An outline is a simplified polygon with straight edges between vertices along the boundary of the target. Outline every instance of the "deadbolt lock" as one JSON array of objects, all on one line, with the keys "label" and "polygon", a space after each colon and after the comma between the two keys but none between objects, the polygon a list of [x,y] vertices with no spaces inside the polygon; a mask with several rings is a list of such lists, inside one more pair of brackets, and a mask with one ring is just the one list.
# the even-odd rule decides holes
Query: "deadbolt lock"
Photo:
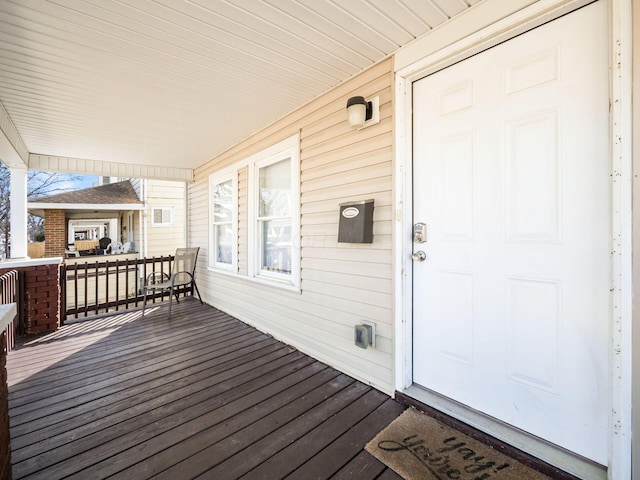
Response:
[{"label": "deadbolt lock", "polygon": [[414,224],[413,233],[413,242],[416,243],[425,243],[427,234],[426,229],[426,224],[421,222]]}]

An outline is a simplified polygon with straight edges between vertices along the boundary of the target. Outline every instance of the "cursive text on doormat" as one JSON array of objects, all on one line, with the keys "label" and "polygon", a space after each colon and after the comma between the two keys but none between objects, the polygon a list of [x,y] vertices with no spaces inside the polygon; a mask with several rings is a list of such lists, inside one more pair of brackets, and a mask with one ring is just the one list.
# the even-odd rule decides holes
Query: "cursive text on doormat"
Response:
[{"label": "cursive text on doormat", "polygon": [[515,459],[447,425],[412,408],[408,408],[381,431],[365,446],[365,450],[407,480],[551,480],[548,476],[527,466]]},{"label": "cursive text on doormat", "polygon": [[[442,441],[441,446],[433,451],[425,445],[425,439],[415,435],[411,435],[399,442],[395,440],[382,440],[378,442],[378,448],[388,452],[408,451],[434,475],[440,480],[448,479],[453,480],[462,480],[468,478],[472,480],[490,480],[492,473],[496,473],[509,467],[510,463],[503,463],[499,465],[474,451],[466,442],[460,440],[456,437],[450,437]],[[456,468],[452,465],[452,456],[458,457],[456,463],[463,461],[462,465]]]}]

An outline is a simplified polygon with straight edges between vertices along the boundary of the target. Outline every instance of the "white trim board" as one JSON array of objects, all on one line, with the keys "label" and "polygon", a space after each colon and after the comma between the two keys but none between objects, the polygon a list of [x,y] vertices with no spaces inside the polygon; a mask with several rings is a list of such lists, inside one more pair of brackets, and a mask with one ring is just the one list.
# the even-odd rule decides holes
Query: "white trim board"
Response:
[{"label": "white trim board", "polygon": [[145,206],[141,203],[131,204],[87,204],[65,203],[42,203],[33,201],[28,203],[28,209],[38,209],[69,210],[86,210],[91,211],[100,210],[104,211],[109,210],[115,211],[126,210],[144,210]]},{"label": "white trim board", "polygon": [[29,158],[29,170],[35,170],[57,172],[64,172],[89,175],[107,176],[125,178],[141,178],[193,182],[193,170],[188,168],[130,164],[87,159],[54,156],[30,153]]}]

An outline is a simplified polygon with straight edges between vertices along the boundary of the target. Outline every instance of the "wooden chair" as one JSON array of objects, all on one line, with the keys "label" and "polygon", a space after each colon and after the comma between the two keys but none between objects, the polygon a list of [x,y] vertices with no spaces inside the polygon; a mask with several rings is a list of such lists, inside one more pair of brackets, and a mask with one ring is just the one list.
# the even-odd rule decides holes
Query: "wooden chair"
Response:
[{"label": "wooden chair", "polygon": [[145,281],[143,303],[142,315],[144,315],[147,299],[148,292],[169,291],[169,318],[171,317],[172,299],[174,294],[178,303],[179,301],[177,287],[186,287],[190,284],[197,294],[201,304],[203,304],[195,279],[195,272],[197,257],[199,251],[199,247],[193,248],[178,248],[176,251],[170,274],[162,272],[154,272],[148,275]]}]

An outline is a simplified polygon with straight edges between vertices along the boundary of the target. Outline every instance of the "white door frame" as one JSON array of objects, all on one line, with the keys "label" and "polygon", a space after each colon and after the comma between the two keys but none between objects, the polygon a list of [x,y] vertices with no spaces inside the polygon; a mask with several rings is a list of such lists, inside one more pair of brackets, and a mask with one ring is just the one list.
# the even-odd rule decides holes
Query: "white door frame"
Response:
[{"label": "white door frame", "polygon": [[[609,3],[610,45],[610,97],[611,101],[610,136],[612,215],[612,254],[611,259],[612,285],[611,366],[610,379],[612,395],[609,462],[607,475],[609,479],[631,479],[631,439],[632,421],[631,402],[632,380],[631,372],[632,358],[632,259],[631,255],[632,235],[632,141],[621,141],[632,138],[631,70],[632,20],[632,0],[601,0]],[[411,124],[412,108],[411,85],[416,80],[587,4],[592,0],[540,0],[481,29],[443,45],[440,49],[428,53],[422,58],[403,63],[402,51],[396,56],[395,95],[395,140],[396,144],[395,187],[396,221],[395,228],[395,306],[395,389],[401,393],[412,386],[412,264],[411,256],[412,204],[412,151]],[[414,45],[412,55],[405,55],[409,59],[416,54]],[[444,26],[438,33],[442,38],[443,32]],[[455,19],[450,24],[455,29]],[[492,2],[496,9],[499,2]]]}]

